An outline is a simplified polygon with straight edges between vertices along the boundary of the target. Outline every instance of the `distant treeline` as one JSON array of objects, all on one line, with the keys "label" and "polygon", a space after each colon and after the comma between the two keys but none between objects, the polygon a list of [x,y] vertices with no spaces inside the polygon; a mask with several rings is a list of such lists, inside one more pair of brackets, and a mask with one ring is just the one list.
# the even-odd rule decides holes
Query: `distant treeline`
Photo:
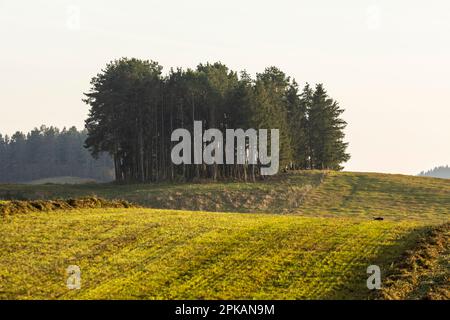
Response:
[{"label": "distant treeline", "polygon": [[436,167],[428,171],[424,172],[423,171],[418,175],[422,176],[425,176],[441,178],[445,178],[450,179],[450,168],[447,164],[446,166],[442,166]]},{"label": "distant treeline", "polygon": [[98,159],[94,159],[88,151],[83,145],[87,137],[87,130],[79,131],[74,127],[67,129],[60,130],[54,127],[48,127],[42,126],[26,134],[17,131],[12,137],[0,135],[0,182],[26,182],[38,179],[59,176],[72,176],[95,179],[101,181],[110,181],[114,179],[114,172],[112,160],[110,156],[106,154],[99,154]]},{"label": "distant treeline", "polygon": [[253,179],[259,174],[258,165],[214,164],[174,165],[171,160],[171,150],[176,142],[171,142],[171,133],[178,128],[184,128],[190,131],[192,136],[194,120],[203,121],[203,129],[216,128],[223,132],[228,128],[280,129],[280,166],[283,170],[294,169],[342,169],[341,165],[349,159],[343,131],[347,123],[340,118],[343,111],[335,100],[329,97],[323,85],[319,84],[312,89],[308,84],[300,90],[298,84],[276,67],[269,67],[253,79],[245,72],[238,73],[228,69],[223,63],[201,64],[194,70],[171,69],[167,76],[162,76],[162,68],[157,62],[123,58],[110,63],[92,79],[90,91],[86,95],[85,101],[90,107],[90,113],[86,123],[88,134],[86,145],[95,156],[100,152],[107,152],[113,156],[116,180],[148,182],[150,181],[235,178],[244,180]]}]

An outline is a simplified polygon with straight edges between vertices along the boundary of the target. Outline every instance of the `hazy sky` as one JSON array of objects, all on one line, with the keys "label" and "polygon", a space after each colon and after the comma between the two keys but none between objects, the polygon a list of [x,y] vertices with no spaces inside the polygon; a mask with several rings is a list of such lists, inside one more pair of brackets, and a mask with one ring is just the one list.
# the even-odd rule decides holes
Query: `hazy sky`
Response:
[{"label": "hazy sky", "polygon": [[10,134],[17,130],[28,131],[40,124],[83,127],[88,108],[81,100],[84,92],[88,91],[90,79],[110,60],[125,56],[156,60],[164,66],[166,72],[171,66],[195,67],[198,63],[220,61],[235,70],[247,69],[252,75],[271,65],[277,66],[300,82],[324,83],[329,92],[346,110],[343,116],[349,124],[346,132],[352,157],[345,170],[390,172],[414,174],[439,164],[450,164],[450,1],[446,0],[385,0],[237,1],[233,0],[175,1],[75,1],[50,0],[42,1],[0,0],[0,132]]}]

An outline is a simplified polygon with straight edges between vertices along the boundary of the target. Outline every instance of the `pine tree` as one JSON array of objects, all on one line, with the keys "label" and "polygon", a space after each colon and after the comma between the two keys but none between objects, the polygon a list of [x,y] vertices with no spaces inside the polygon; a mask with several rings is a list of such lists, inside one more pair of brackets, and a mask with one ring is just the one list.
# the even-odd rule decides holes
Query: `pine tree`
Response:
[{"label": "pine tree", "polygon": [[100,151],[109,152],[114,159],[117,181],[138,181],[142,182],[158,178],[161,157],[159,150],[159,138],[161,134],[160,127],[162,85],[161,72],[162,68],[157,62],[123,58],[108,64],[105,70],[91,80],[91,90],[84,101],[91,106],[89,117],[86,121],[86,126],[89,136],[85,143],[95,157]]},{"label": "pine tree", "polygon": [[282,71],[275,67],[268,67],[263,73],[257,74],[257,79],[255,85],[255,101],[256,105],[254,109],[255,111],[256,127],[266,129],[279,129],[280,161],[280,168],[288,168],[293,161],[293,156],[294,152],[291,138],[291,134],[288,121],[288,115],[286,105],[285,95],[286,91],[289,86],[289,79]]},{"label": "pine tree", "polygon": [[289,86],[286,92],[286,98],[287,116],[289,123],[291,139],[293,151],[293,161],[292,168],[297,169],[308,169],[309,148],[308,127],[308,122],[307,115],[310,96],[309,97],[310,90],[308,84],[300,97],[298,90],[298,84],[294,81]]},{"label": "pine tree", "polygon": [[312,99],[312,104],[309,113],[309,128],[311,155],[311,168],[324,170],[322,169],[341,170],[342,168],[341,163],[348,161],[350,157],[346,152],[348,144],[343,141],[345,136],[344,131],[347,123],[339,117],[345,111],[339,107],[338,103],[329,97],[322,84],[317,84]]}]

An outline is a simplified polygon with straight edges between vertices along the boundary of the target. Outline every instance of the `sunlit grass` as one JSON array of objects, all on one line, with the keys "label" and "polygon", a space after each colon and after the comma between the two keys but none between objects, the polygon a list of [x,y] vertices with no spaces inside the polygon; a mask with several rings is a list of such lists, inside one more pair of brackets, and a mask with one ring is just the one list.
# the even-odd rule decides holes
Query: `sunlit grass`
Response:
[{"label": "sunlit grass", "polygon": [[421,177],[372,173],[303,171],[284,174],[254,183],[229,182],[179,183],[172,184],[168,183],[125,185],[104,184],[72,185],[0,185],[0,198],[17,199],[49,199],[75,197],[97,196],[109,199],[125,199],[147,207],[169,209],[227,212],[268,213],[280,214],[293,213],[309,216],[372,217],[382,216],[388,219],[397,219],[418,220],[431,223],[439,223],[447,221],[450,213],[450,180]]},{"label": "sunlit grass", "polygon": [[[366,286],[366,267],[373,263],[387,268],[413,242],[421,226],[413,222],[361,221],[345,218],[330,219],[320,218],[305,218],[292,215],[286,215],[190,212],[143,209],[91,209],[21,215],[4,218],[0,224],[0,298],[27,299],[107,299],[297,299],[364,298],[370,296]],[[70,265],[79,265],[82,271],[82,290],[66,289],[66,268]]]}]

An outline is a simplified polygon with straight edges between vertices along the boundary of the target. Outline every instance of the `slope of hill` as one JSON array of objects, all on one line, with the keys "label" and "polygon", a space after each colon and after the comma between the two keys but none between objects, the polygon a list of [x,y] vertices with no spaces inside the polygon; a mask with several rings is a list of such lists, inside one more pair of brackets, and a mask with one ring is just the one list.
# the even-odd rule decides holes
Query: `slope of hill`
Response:
[{"label": "slope of hill", "polygon": [[[307,218],[291,215],[190,212],[147,209],[85,209],[77,210],[19,215],[4,218],[0,223],[1,244],[0,269],[0,299],[124,299],[331,299],[368,298],[371,293],[366,286],[367,275],[366,270],[369,265],[379,265],[384,272],[407,248],[411,247],[422,232],[422,227],[417,222],[359,221],[349,218]],[[69,290],[66,286],[66,267],[77,264],[81,270],[81,290]]]},{"label": "slope of hill", "polygon": [[[0,299],[70,299],[89,298],[173,299],[287,299],[444,298],[449,296],[448,281],[448,228],[434,226],[450,222],[450,182],[442,179],[369,173],[329,172],[312,171],[285,174],[255,183],[219,183],[132,185],[98,184],[72,185],[0,185],[0,197],[8,199],[51,199],[97,195],[112,199],[126,199],[146,206],[183,209],[178,211],[140,208],[81,208],[75,207],[42,212],[31,210],[25,214],[3,215],[0,219]],[[380,265],[387,288],[378,295],[366,288],[367,266]],[[82,290],[69,290],[66,286],[66,269],[70,264],[81,267]],[[384,221],[375,221],[373,217],[383,217]]]},{"label": "slope of hill", "polygon": [[97,196],[109,199],[124,199],[147,207],[167,209],[218,211],[227,212],[293,213],[310,216],[342,216],[368,218],[380,216],[390,219],[415,219],[431,222],[445,222],[450,212],[450,184],[448,180],[420,177],[371,173],[303,171],[284,174],[254,183],[214,183],[210,182],[198,183],[119,185],[112,184],[62,185],[0,185],[0,199],[50,199],[76,197]]}]

